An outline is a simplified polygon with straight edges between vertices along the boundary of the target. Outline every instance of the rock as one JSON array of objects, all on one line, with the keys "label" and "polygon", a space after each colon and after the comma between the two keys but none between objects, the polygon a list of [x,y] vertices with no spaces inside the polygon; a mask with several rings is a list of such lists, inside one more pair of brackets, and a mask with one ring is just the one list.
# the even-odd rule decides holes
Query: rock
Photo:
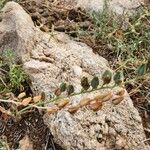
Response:
[{"label": "rock", "polygon": [[[9,2],[7,6],[1,11],[3,11],[2,16],[2,20],[0,23],[0,55],[3,51],[3,50],[11,48],[11,49],[15,51],[18,59],[20,58],[20,55],[24,59],[30,58],[29,55],[30,53],[27,48],[32,49],[34,45],[35,41],[34,39],[35,35],[34,29],[33,27],[33,23],[30,17],[31,16],[26,15],[26,12],[24,11],[23,10],[21,15],[20,12],[20,7],[16,4],[13,5],[13,9],[12,6]],[[22,27],[19,29],[17,29],[18,26]],[[28,24],[29,22],[30,24],[30,25]],[[33,34],[28,34],[31,33]],[[28,44],[28,48],[27,47]],[[19,59],[18,61],[20,61]],[[24,38],[25,37],[27,38]]]},{"label": "rock", "polygon": [[[55,32],[51,34],[44,33],[35,27],[29,15],[24,11],[20,5],[14,2],[8,2],[3,10],[2,21],[0,24],[0,54],[7,48],[13,49],[18,58],[23,64],[24,69],[31,79],[32,85],[31,84],[32,89],[35,94],[45,92],[48,100],[49,96],[58,86],[63,81],[73,84],[76,92],[81,90],[80,80],[82,76],[92,77],[94,75],[99,73],[102,74],[105,70],[109,68],[107,61],[98,55],[93,53],[92,49],[83,43],[73,41],[68,36],[63,33]],[[120,104],[115,106],[111,104],[111,102],[106,102],[102,109],[97,112],[93,112],[87,108],[82,108],[73,115],[66,111],[66,109],[61,110],[57,113],[51,115],[47,114],[44,117],[45,123],[50,129],[56,143],[60,145],[65,149],[70,150],[82,149],[95,150],[121,149],[132,150],[148,150],[149,146],[144,143],[145,137],[144,131],[141,120],[137,110],[133,106],[132,102],[127,93],[126,94],[125,99]],[[101,90],[96,93],[91,93],[87,95],[86,94],[71,98],[71,103],[73,105],[79,102],[82,97],[92,97],[102,92]]]},{"label": "rock", "polygon": [[76,1],[69,0],[65,0],[68,4],[72,5],[73,3],[74,7],[80,7],[88,11],[94,11],[99,12],[97,11],[102,11],[107,1],[108,6],[112,11],[117,13],[118,14],[123,14],[124,11],[132,12],[136,10],[139,6],[141,6],[142,3],[144,3],[143,0],[74,0]]}]

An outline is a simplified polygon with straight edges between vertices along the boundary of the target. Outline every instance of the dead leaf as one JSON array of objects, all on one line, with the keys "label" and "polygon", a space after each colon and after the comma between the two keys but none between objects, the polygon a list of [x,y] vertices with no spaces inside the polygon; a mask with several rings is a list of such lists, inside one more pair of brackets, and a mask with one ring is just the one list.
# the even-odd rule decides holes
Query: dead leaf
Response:
[{"label": "dead leaf", "polygon": [[21,105],[27,106],[32,100],[32,98],[30,97],[23,99],[21,103],[23,104]]}]

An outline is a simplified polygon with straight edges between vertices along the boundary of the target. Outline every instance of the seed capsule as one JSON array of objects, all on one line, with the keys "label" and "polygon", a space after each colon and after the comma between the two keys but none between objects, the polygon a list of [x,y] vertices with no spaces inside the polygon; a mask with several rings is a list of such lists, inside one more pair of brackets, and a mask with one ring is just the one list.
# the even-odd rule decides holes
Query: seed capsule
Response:
[{"label": "seed capsule", "polygon": [[80,107],[86,106],[90,103],[91,99],[89,98],[85,98],[81,100],[79,104]]},{"label": "seed capsule", "polygon": [[113,93],[111,92],[103,96],[102,101],[103,102],[109,101],[113,96]]},{"label": "seed capsule", "polygon": [[69,99],[64,99],[60,101],[55,104],[60,108],[60,109],[64,107],[69,103]]},{"label": "seed capsule", "polygon": [[75,106],[72,106],[68,108],[68,112],[72,114],[75,114],[73,113],[77,112],[78,108],[79,110],[79,105]]},{"label": "seed capsule", "polygon": [[93,100],[90,104],[90,108],[94,111],[97,111],[101,109],[102,107],[103,106],[101,101],[94,100],[94,102]]},{"label": "seed capsule", "polygon": [[47,107],[47,112],[50,114],[57,112],[59,109],[58,107],[49,107],[48,109]]},{"label": "seed capsule", "polygon": [[123,96],[125,94],[125,90],[123,89],[119,91],[116,93],[116,95],[121,96]]},{"label": "seed capsule", "polygon": [[54,93],[55,93],[56,96],[60,96],[61,95],[61,91],[59,87],[58,89],[56,89]]},{"label": "seed capsule", "polygon": [[19,94],[17,98],[21,99],[22,98],[26,96],[26,94],[27,93],[23,92]]},{"label": "seed capsule", "polygon": [[124,100],[124,97],[122,96],[120,97],[118,97],[112,100],[112,102],[114,105],[118,105],[120,103],[122,103],[120,102]]},{"label": "seed capsule", "polygon": [[39,102],[42,98],[42,96],[41,95],[33,97],[33,99],[34,103],[35,103]]},{"label": "seed capsule", "polygon": [[30,97],[23,99],[21,103],[23,104],[21,105],[27,106],[32,100],[32,98]]}]

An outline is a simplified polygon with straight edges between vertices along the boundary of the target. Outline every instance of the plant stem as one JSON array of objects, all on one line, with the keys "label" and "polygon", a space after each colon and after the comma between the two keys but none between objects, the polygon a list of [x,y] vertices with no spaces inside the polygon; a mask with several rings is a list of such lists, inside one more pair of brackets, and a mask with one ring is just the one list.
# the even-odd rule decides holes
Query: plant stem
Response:
[{"label": "plant stem", "polygon": [[73,95],[67,96],[56,97],[45,102],[40,102],[35,105],[30,105],[32,104],[29,105],[23,109],[18,112],[21,113],[22,113],[29,109],[33,107],[40,109],[46,109],[50,107],[40,107],[38,106],[43,105],[51,103],[55,101],[56,103],[56,101],[70,97],[76,96],[81,94],[90,93],[94,91],[96,91],[104,89],[111,89],[115,87],[117,85],[112,85],[114,86],[101,87],[96,89],[92,89],[88,91],[83,91],[75,93],[71,94]]}]

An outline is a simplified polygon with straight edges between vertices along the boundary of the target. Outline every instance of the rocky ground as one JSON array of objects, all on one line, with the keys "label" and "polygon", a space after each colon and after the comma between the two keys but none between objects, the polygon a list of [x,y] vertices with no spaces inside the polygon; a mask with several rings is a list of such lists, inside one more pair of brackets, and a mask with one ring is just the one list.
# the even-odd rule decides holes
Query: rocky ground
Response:
[{"label": "rocky ground", "polygon": [[[78,78],[80,78],[80,66],[85,74],[89,76],[98,73],[96,68],[101,68],[101,71],[108,67],[108,63],[100,57],[94,54],[98,53],[105,58],[113,62],[115,58],[110,54],[111,50],[107,47],[106,47],[102,41],[95,41],[91,38],[83,36],[79,37],[76,29],[89,30],[93,28],[93,20],[87,15],[86,10],[80,8],[76,9],[71,1],[47,1],[39,0],[35,1],[31,0],[21,0],[19,3],[31,17],[34,25],[42,31],[40,32],[35,31],[35,34],[38,38],[32,43],[28,45],[30,50],[33,48],[39,52],[31,52],[32,56],[29,61],[29,56],[23,56],[24,66],[27,72],[31,75],[31,79],[33,79],[33,87],[35,93],[40,92],[44,87],[45,93],[52,91],[63,77],[66,81],[66,73],[70,74],[68,77],[70,82],[76,80],[76,85],[78,88]],[[91,141],[95,144],[101,143],[99,146],[110,149],[132,149],[136,149],[136,144],[124,139],[131,137],[132,139],[137,138],[137,143],[140,140],[138,136],[137,137],[133,135],[136,129],[138,135],[138,133],[144,138],[140,119],[138,119],[138,114],[132,104],[131,100],[127,98],[127,102],[117,108],[108,109],[108,113],[106,108],[110,108],[109,104],[104,108],[103,112],[97,113],[102,116],[101,120],[96,120],[98,114],[94,115],[85,109],[81,110],[78,114],[72,117],[63,111],[53,116],[48,116],[43,120],[43,113],[33,109],[31,112],[25,113],[19,121],[8,118],[1,114],[1,120],[0,125],[1,133],[7,137],[8,141],[12,148],[10,149],[17,149],[18,145],[21,145],[20,140],[27,135],[31,141],[31,147],[36,150],[47,149],[60,150],[67,147],[68,150],[72,147],[75,149],[83,149],[84,143]],[[143,124],[146,124],[147,134],[147,138],[149,138],[149,110],[149,104],[142,102],[142,105],[137,104],[137,98],[138,94],[131,96],[135,99],[134,103],[136,107],[144,107],[144,111],[140,111],[143,120]],[[42,40],[47,43],[48,35],[43,35],[42,32],[51,32],[51,34],[55,34],[55,31],[65,33],[72,37],[74,41],[69,39],[62,34],[55,37],[58,39],[51,39],[54,44],[46,46],[40,41]],[[108,130],[113,130],[115,125],[115,131],[111,135],[103,133],[101,134],[102,138],[99,137],[99,140],[95,141],[96,130],[104,131],[107,125]],[[128,124],[125,119],[121,119],[122,127],[118,127],[117,124],[120,124],[119,120],[111,119],[114,110],[118,113],[115,114],[119,119],[121,113],[129,122]],[[54,80],[53,75],[49,75],[50,72],[55,75],[59,72],[55,85],[51,80]],[[80,52],[85,49],[84,55],[87,56],[88,62],[85,58],[80,58]],[[71,54],[65,61],[62,59],[61,52],[66,56],[68,52]],[[93,48],[94,53],[89,48],[83,44],[79,45],[75,41],[82,42]],[[41,61],[40,58],[43,58],[43,50],[46,58],[50,56],[52,60],[46,59]],[[62,71],[63,66],[70,68],[74,65],[73,71],[70,69]],[[73,140],[77,140],[78,139],[82,141],[77,147]],[[35,66],[40,61],[39,67],[41,67],[40,74]],[[96,61],[97,66],[88,63],[89,60]],[[55,47],[61,47],[57,55],[55,52]],[[56,64],[58,60],[62,60],[61,69],[59,70],[60,63]],[[51,52],[51,55],[46,48],[54,47]],[[97,149],[91,145],[87,145],[87,148],[92,149]],[[124,105],[128,106],[127,107],[124,113],[122,110]],[[88,121],[91,125],[91,129],[87,129]],[[125,127],[124,133],[117,133]],[[76,48],[78,48],[79,54],[74,53]],[[83,119],[83,112],[84,112],[87,120]],[[29,19],[29,24],[33,29],[32,24]],[[26,29],[24,28],[19,34],[23,33]],[[126,125],[131,130],[129,134]],[[129,113],[134,119],[130,120]],[[28,36],[32,41],[32,34]],[[34,45],[36,40],[40,43]],[[122,142],[123,147],[120,146],[119,142]],[[26,30],[33,32],[31,28]],[[104,138],[108,142],[103,143]],[[46,78],[52,79],[47,82]],[[76,134],[78,129],[81,133]],[[68,122],[72,128],[67,126]],[[136,150],[141,149],[139,145]],[[75,64],[71,62],[68,64],[71,59]],[[79,1],[78,3],[79,7],[81,4]],[[23,47],[27,45],[18,45]],[[64,131],[70,129],[70,131],[66,132]],[[130,145],[125,147],[124,145],[128,144]],[[92,121],[93,115],[95,120]],[[82,67],[78,64],[82,63]],[[71,73],[75,71],[75,75]],[[86,136],[87,140],[83,140]],[[40,39],[40,34],[43,38]],[[139,125],[139,128],[134,128]],[[47,60],[49,64],[45,63]],[[105,121],[102,119],[106,117]],[[84,128],[86,131],[82,132]],[[60,42],[58,45],[55,43]],[[19,50],[19,47],[15,48]],[[85,64],[82,61],[84,59]],[[86,68],[87,65],[90,68]],[[109,111],[112,111],[110,115]],[[86,116],[87,113],[90,116]],[[44,124],[44,120],[47,125]],[[71,137],[70,134],[74,134]],[[65,139],[66,137],[66,141],[62,141]],[[146,146],[144,150],[147,150]],[[48,82],[49,85],[45,84]],[[118,140],[120,137],[121,141]],[[71,50],[67,49],[71,48]],[[49,127],[51,131],[50,133]]]}]

